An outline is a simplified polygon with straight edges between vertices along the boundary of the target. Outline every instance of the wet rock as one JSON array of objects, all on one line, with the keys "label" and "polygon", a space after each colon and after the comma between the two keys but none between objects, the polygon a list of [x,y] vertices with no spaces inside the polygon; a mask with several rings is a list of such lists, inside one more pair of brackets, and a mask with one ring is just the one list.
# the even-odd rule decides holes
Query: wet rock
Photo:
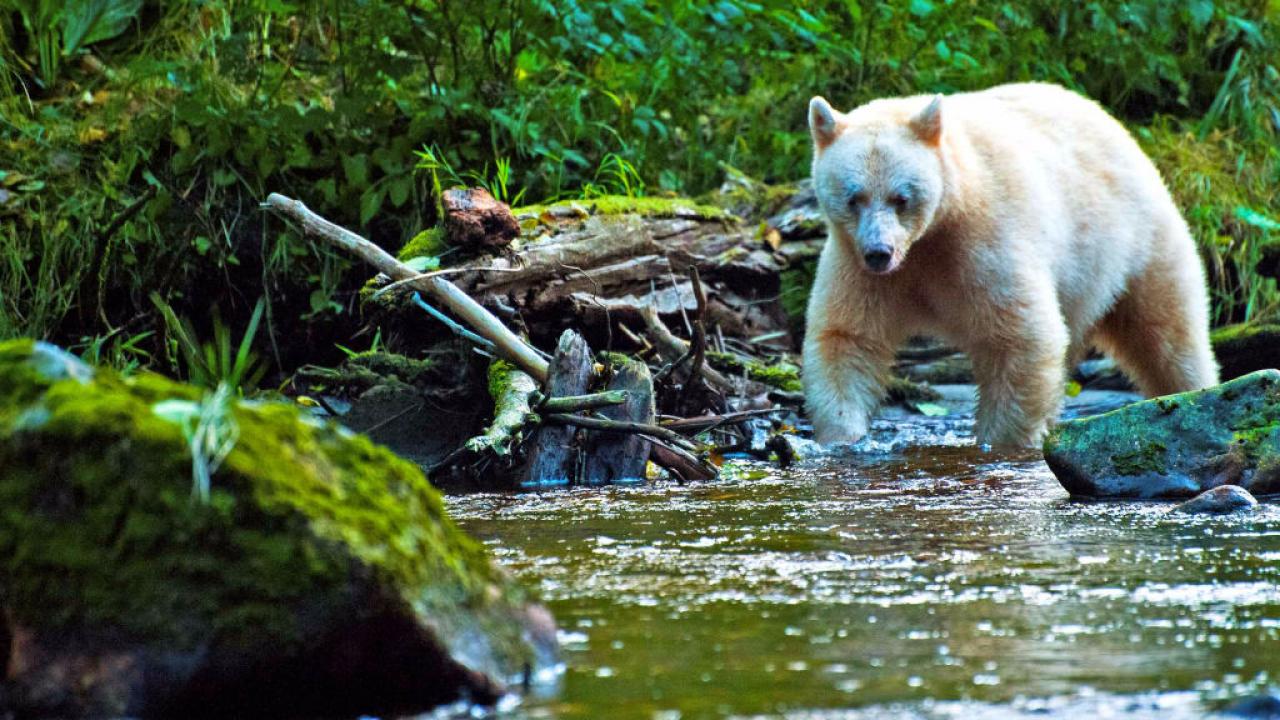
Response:
[{"label": "wet rock", "polygon": [[494,199],[488,191],[482,188],[454,189],[445,191],[442,196],[445,232],[450,244],[458,246],[486,248],[490,249],[505,247],[520,234],[520,226],[508,206]]},{"label": "wet rock", "polygon": [[1110,357],[1100,357],[1083,361],[1073,370],[1072,379],[1085,388],[1097,390],[1117,390],[1124,391],[1133,390],[1133,385]]},{"label": "wet rock", "polygon": [[1227,380],[1261,369],[1280,368],[1280,324],[1257,324],[1252,323],[1228,326],[1215,330],[1210,334],[1214,353],[1220,365],[1222,379]]},{"label": "wet rock", "polygon": [[1258,501],[1247,490],[1235,485],[1223,485],[1205,491],[1192,499],[1176,505],[1171,511],[1175,512],[1193,514],[1223,514],[1252,509],[1258,505]]},{"label": "wet rock", "polygon": [[52,346],[21,340],[0,344],[0,583],[0,664],[7,669],[0,687],[0,716],[336,716],[413,714],[459,698],[487,704],[554,658],[552,622],[447,518],[440,496],[415,467],[332,422],[319,422],[287,404],[243,401],[143,373],[126,379],[106,370],[92,370]]},{"label": "wet rock", "polygon": [[1221,714],[1232,718],[1246,718],[1250,720],[1280,720],[1280,696],[1269,693],[1239,700],[1225,708]]},{"label": "wet rock", "polygon": [[1060,423],[1047,436],[1043,448],[1046,461],[1066,490],[1077,496],[1142,498],[1191,497],[1218,485],[1236,484],[1256,495],[1280,492],[1280,371],[1265,369],[1212,388],[1138,402],[1114,411]]}]

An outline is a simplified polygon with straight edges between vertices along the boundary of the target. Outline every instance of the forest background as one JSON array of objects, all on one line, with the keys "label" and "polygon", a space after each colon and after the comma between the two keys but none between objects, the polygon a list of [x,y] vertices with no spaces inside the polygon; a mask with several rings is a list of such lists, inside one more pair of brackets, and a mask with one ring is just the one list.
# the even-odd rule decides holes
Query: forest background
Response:
[{"label": "forest background", "polygon": [[[1127,2],[928,0],[843,2],[632,0],[435,0],[202,0],[0,0],[0,337],[31,336],[66,344],[92,361],[192,375],[197,368],[181,361],[183,327],[216,351],[247,335],[264,369],[284,374],[301,363],[337,361],[363,326],[357,293],[370,273],[261,212],[259,201],[280,191],[393,251],[438,224],[440,190],[454,184],[482,185],[511,205],[603,195],[714,197],[724,182],[782,184],[807,176],[810,149],[804,114],[809,96],[822,94],[844,109],[879,96],[972,90],[1010,81],[1057,82],[1094,98],[1124,121],[1159,166],[1191,225],[1209,269],[1215,325],[1280,318],[1280,292],[1255,270],[1268,244],[1280,243],[1280,1],[1146,0]],[[230,372],[236,364],[213,353],[211,366]]]}]

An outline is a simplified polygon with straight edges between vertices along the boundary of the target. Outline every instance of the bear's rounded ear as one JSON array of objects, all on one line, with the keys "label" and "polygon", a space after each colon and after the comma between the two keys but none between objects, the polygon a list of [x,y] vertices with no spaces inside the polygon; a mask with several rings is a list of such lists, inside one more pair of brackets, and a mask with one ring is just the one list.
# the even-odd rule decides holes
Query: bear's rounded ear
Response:
[{"label": "bear's rounded ear", "polygon": [[910,120],[910,126],[919,139],[927,144],[934,145],[938,144],[942,129],[942,119],[941,115],[943,96],[939,94],[934,96],[927,106],[919,113]]},{"label": "bear's rounded ear", "polygon": [[818,149],[826,148],[835,138],[837,133],[836,123],[839,114],[822,96],[814,96],[811,100],[809,106],[809,125],[814,142]]}]

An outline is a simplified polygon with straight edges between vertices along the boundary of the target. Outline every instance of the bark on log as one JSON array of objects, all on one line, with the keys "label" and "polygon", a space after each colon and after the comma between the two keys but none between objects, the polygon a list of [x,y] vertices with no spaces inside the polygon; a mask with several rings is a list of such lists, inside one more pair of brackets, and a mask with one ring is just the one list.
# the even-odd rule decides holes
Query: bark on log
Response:
[{"label": "bark on log", "polygon": [[[539,429],[519,480],[521,487],[541,487],[569,484],[574,477],[573,469],[575,428],[559,425],[547,425]],[[593,365],[589,347],[580,334],[567,329],[561,336],[552,362],[550,375],[545,392],[551,397],[579,396],[587,391],[593,372]]]},{"label": "bark on log", "polygon": [[[623,482],[644,481],[651,443],[644,436],[637,434],[614,434],[590,433],[587,447],[587,459],[583,476],[584,484],[601,485]],[[656,415],[652,379],[646,364],[636,361],[628,361],[618,369],[609,385],[611,391],[625,391],[628,400],[622,404],[606,408],[599,413],[610,420],[654,424]]]}]

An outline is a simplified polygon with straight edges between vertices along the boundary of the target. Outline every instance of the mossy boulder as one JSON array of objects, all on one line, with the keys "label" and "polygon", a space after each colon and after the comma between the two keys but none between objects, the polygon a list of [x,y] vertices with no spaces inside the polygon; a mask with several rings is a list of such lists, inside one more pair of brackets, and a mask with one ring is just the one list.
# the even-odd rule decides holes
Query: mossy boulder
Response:
[{"label": "mossy boulder", "polygon": [[1067,491],[1076,496],[1140,498],[1190,497],[1220,485],[1238,485],[1256,495],[1280,493],[1280,371],[1264,369],[1212,388],[1151,399],[1102,414],[1060,423],[1048,435],[1043,445],[1045,460]]},{"label": "mossy boulder", "polygon": [[[554,658],[554,628],[545,614],[491,562],[480,546],[450,523],[439,495],[417,468],[342,427],[308,418],[290,405],[233,400],[146,373],[125,379],[107,370],[93,370],[53,346],[22,339],[0,344],[0,625],[0,655],[8,672],[0,691],[0,712],[24,716],[346,716],[414,713],[460,698],[487,704]],[[193,480],[193,452],[209,471],[207,487]]]}]

